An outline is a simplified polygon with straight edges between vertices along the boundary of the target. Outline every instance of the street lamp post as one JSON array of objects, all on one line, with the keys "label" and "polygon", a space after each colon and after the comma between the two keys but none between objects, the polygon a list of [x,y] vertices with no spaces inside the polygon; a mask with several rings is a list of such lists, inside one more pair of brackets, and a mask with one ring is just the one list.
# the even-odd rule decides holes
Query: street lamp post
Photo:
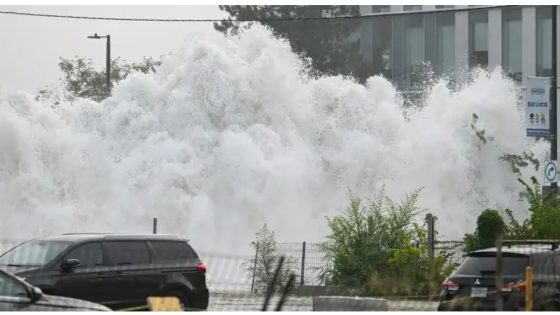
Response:
[{"label": "street lamp post", "polygon": [[96,32],[93,36],[87,36],[87,38],[92,39],[98,39],[105,38],[107,39],[106,46],[106,80],[107,95],[108,97],[111,93],[111,83],[110,72],[111,62],[110,49],[111,51],[110,42],[110,35],[103,36],[99,36]]}]

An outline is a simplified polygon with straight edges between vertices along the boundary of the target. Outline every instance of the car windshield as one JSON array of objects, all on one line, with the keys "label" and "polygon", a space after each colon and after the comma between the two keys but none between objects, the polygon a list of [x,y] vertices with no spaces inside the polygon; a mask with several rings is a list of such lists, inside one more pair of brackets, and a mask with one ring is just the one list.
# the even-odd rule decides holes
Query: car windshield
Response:
[{"label": "car windshield", "polygon": [[1,256],[0,257],[0,265],[13,266],[41,266],[51,261],[55,257],[69,246],[72,242],[60,241],[33,240],[22,244],[12,249]]},{"label": "car windshield", "polygon": [[[465,260],[458,268],[456,274],[467,275],[495,275],[496,271],[496,256],[468,256]],[[526,256],[503,256],[502,274],[507,275],[515,275],[524,273],[526,267],[529,263],[529,258]]]}]

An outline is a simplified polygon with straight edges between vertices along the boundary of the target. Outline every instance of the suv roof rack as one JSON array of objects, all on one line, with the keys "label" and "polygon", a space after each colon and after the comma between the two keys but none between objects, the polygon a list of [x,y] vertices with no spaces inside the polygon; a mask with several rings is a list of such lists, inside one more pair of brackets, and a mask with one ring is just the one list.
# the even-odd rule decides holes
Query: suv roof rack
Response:
[{"label": "suv roof rack", "polygon": [[112,233],[94,232],[76,232],[74,233],[64,233],[61,235],[101,235],[112,234]]},{"label": "suv roof rack", "polygon": [[560,240],[554,240],[550,239],[552,240],[505,240],[502,242],[504,246],[510,247],[513,245],[551,245],[551,250],[555,250],[559,248],[560,244]]}]

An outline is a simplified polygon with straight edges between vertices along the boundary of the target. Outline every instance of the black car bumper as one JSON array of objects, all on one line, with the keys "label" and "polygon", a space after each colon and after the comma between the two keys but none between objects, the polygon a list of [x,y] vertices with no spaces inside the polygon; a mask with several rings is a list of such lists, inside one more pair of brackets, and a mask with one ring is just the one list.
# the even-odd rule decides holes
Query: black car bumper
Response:
[{"label": "black car bumper", "polygon": [[209,291],[206,287],[206,289],[202,289],[193,291],[191,292],[189,297],[190,303],[189,308],[191,308],[195,310],[206,310],[208,306],[209,302]]}]

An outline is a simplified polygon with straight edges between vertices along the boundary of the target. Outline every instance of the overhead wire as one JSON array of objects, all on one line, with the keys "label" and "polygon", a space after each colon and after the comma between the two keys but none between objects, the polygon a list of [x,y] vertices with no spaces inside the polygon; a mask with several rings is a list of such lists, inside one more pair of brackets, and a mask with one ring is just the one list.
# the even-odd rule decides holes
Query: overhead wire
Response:
[{"label": "overhead wire", "polygon": [[144,22],[224,22],[222,21],[231,22],[256,22],[279,21],[300,21],[323,20],[348,19],[361,18],[364,16],[344,16],[322,17],[309,17],[287,18],[250,19],[183,19],[161,18],[135,18],[113,17],[85,16],[54,14],[36,13],[12,11],[0,11],[0,14],[26,16],[43,17],[56,18],[75,19],[98,20],[123,21]]},{"label": "overhead wire", "polygon": [[286,21],[295,22],[304,21],[337,20],[362,19],[380,16],[393,16],[423,14],[434,13],[450,12],[469,11],[481,9],[487,9],[491,7],[509,7],[507,6],[493,6],[483,5],[481,6],[473,6],[465,8],[443,8],[427,10],[404,11],[398,12],[384,12],[370,13],[358,15],[333,16],[311,17],[305,17],[267,18],[257,19],[253,18],[249,19],[233,19],[229,18],[217,19],[169,18],[136,18],[114,17],[88,16],[55,14],[37,13],[1,10],[0,14],[9,15],[55,18],[94,20],[116,21],[139,22],[281,22]]}]

